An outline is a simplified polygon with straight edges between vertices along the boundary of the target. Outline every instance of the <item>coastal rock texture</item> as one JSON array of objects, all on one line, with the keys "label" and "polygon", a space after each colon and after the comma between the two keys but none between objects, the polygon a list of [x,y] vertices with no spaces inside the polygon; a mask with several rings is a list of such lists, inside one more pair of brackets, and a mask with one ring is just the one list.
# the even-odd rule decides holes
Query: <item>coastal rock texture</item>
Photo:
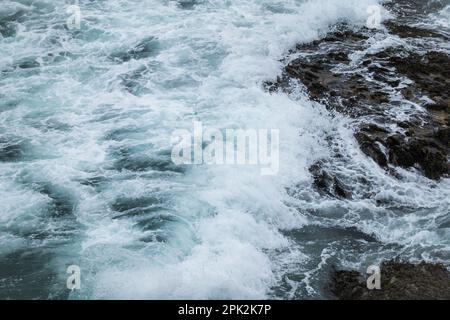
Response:
[{"label": "coastal rock texture", "polygon": [[381,275],[381,290],[368,290],[365,276],[356,271],[349,271],[335,270],[331,276],[330,290],[334,297],[341,300],[418,300],[435,299],[446,300],[450,299],[450,273],[443,265],[422,262],[419,264],[414,264],[406,262],[393,260],[383,262],[380,267]]},{"label": "coastal rock texture", "polygon": [[351,192],[348,187],[344,185],[342,181],[337,177],[323,168],[322,163],[318,162],[311,166],[310,171],[314,178],[314,184],[316,188],[321,194],[333,197],[338,198],[350,199],[352,197]]},{"label": "coastal rock texture", "polygon": [[428,14],[436,12],[444,8],[448,3],[444,0],[425,1],[421,0],[395,0],[391,1],[386,1],[383,5],[397,16],[399,20],[406,18],[416,17],[421,18],[425,18]]},{"label": "coastal rock texture", "polygon": [[[385,21],[383,30],[371,30],[367,29],[355,30],[344,24],[336,26],[334,30],[323,38],[310,43],[299,45],[292,51],[299,56],[287,64],[282,75],[274,82],[266,84],[270,91],[281,90],[291,92],[293,80],[299,81],[306,89],[312,99],[322,103],[330,110],[342,113],[356,120],[361,119],[357,126],[355,136],[363,153],[370,157],[383,168],[398,167],[417,170],[428,178],[437,180],[450,174],[449,156],[450,72],[450,56],[445,52],[439,50],[439,44],[450,40],[446,34],[424,28],[403,24],[401,19]],[[380,38],[387,35],[391,37],[397,37],[414,42],[415,46],[398,45],[382,47],[374,51],[372,39]],[[407,5],[404,12],[409,12]]]},{"label": "coastal rock texture", "polygon": [[[270,93],[280,91],[294,95],[299,90],[306,92],[311,99],[325,106],[332,116],[337,113],[344,115],[350,120],[350,125],[354,130],[354,137],[362,153],[371,159],[389,174],[400,180],[404,178],[399,167],[437,181],[450,175],[450,56],[448,52],[449,32],[427,26],[426,16],[443,8],[446,2],[409,1],[398,0],[385,3],[387,7],[396,17],[385,21],[379,29],[356,28],[343,23],[337,25],[319,40],[297,45],[286,58],[283,73],[274,81],[265,83]],[[366,276],[352,270],[333,270],[328,288],[332,298],[364,300],[379,299],[450,299],[450,272],[442,265],[422,262],[414,264],[404,261],[393,260],[384,262],[381,266],[382,290],[367,290]],[[319,194],[333,199],[346,201],[360,197],[352,187],[352,177],[338,176],[343,172],[333,171],[333,164],[319,161],[309,167],[314,187]],[[339,151],[332,162],[339,162],[343,158]],[[447,220],[441,225],[448,226]],[[425,21],[421,25],[416,21]]]}]

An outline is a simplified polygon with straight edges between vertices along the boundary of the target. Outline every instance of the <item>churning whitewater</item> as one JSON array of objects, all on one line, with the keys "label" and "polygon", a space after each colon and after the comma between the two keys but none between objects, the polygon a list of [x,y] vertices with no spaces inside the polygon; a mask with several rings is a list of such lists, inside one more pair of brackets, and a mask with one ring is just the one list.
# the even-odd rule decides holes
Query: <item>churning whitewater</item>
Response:
[{"label": "churning whitewater", "polygon": [[[450,220],[450,180],[432,181],[414,172],[403,170],[404,180],[395,179],[359,150],[349,118],[329,112],[325,105],[311,101],[301,84],[290,94],[268,91],[263,84],[280,76],[285,59],[297,44],[310,42],[323,36],[333,25],[344,22],[356,27],[364,26],[368,18],[367,7],[378,4],[377,0],[197,0],[140,0],[80,1],[80,28],[67,28],[69,0],[3,0],[0,5],[0,270],[0,298],[139,299],[197,299],[324,298],[328,271],[334,266],[362,269],[394,256],[450,263],[450,229],[439,227]],[[174,165],[171,156],[174,130],[191,130],[195,121],[210,129],[279,129],[279,169],[276,175],[261,175],[259,166]],[[330,198],[315,191],[309,167],[319,160],[331,161],[338,148],[342,158],[332,162],[333,170],[349,177],[364,176],[364,182],[354,186],[354,197],[346,200]],[[81,270],[81,290],[66,290],[67,266],[76,264]],[[373,40],[373,51],[399,39]],[[436,24],[446,22],[447,9],[436,16]],[[337,144],[328,143],[331,135]]]}]

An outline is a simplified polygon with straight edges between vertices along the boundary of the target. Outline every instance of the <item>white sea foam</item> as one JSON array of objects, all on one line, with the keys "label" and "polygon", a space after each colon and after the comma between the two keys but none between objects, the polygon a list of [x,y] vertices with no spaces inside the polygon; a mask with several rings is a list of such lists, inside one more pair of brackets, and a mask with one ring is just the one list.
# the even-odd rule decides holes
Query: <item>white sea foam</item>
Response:
[{"label": "white sea foam", "polygon": [[[282,72],[280,60],[296,43],[311,41],[326,31],[329,25],[343,20],[363,26],[367,18],[367,6],[377,4],[376,0],[244,1],[200,1],[191,9],[183,9],[174,1],[132,1],[80,2],[83,18],[80,31],[65,29],[65,4],[41,0],[34,4],[45,16],[31,10],[14,39],[3,38],[0,47],[0,68],[5,69],[22,59],[39,62],[39,69],[13,69],[16,74],[2,80],[3,94],[18,105],[1,112],[1,125],[19,136],[31,138],[38,161],[0,164],[2,181],[13,179],[15,172],[23,173],[26,178],[11,180],[25,185],[12,188],[2,182],[3,198],[1,222],[25,221],[39,203],[53,200],[31,187],[34,181],[45,181],[65,189],[75,200],[74,214],[81,230],[72,239],[80,245],[63,254],[79,264],[83,273],[83,292],[73,293],[72,298],[265,298],[287,270],[307,258],[299,245],[279,231],[298,228],[310,222],[310,209],[330,216],[336,213],[334,204],[312,195],[309,167],[314,161],[330,156],[326,137],[335,134],[350,142],[347,148],[355,163],[347,174],[369,173],[369,181],[378,187],[376,199],[426,207],[437,205],[444,211],[449,200],[414,181],[416,174],[406,183],[395,182],[358,150],[347,122],[341,117],[332,118],[321,105],[312,102],[300,91],[295,100],[283,94],[268,94],[261,84]],[[214,128],[280,128],[280,173],[273,177],[261,176],[258,169],[236,166],[190,167],[183,171],[159,170],[169,165],[170,135],[176,129],[191,128],[194,119]],[[383,214],[373,201],[361,200],[344,204],[345,209],[360,218],[343,217],[383,240],[404,243],[436,240],[437,232],[414,234],[418,215],[400,218],[386,216],[372,222],[364,218],[364,210],[369,210],[372,218]],[[140,220],[129,201],[137,201],[141,212],[159,212],[164,222],[160,227],[148,227],[153,221]],[[154,49],[143,59],[124,59],[124,54],[143,41]],[[24,245],[12,232],[3,230],[1,236],[12,247]],[[296,187],[297,191],[311,194],[307,200],[289,196],[287,188]],[[434,190],[449,190],[448,182],[444,182]],[[148,157],[160,160],[153,166],[147,164]],[[27,198],[31,207],[16,205]]]}]

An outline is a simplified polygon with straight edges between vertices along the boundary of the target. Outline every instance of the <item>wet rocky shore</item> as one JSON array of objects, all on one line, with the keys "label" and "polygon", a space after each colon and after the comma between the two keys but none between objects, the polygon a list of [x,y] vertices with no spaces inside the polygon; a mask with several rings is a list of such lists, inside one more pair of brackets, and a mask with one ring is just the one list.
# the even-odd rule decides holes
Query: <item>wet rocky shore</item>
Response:
[{"label": "wet rocky shore", "polygon": [[[356,131],[355,136],[362,151],[382,167],[395,173],[396,165],[408,169],[415,169],[430,179],[439,179],[448,175],[450,171],[448,159],[450,148],[449,144],[450,130],[449,126],[450,102],[449,92],[450,84],[450,55],[436,49],[431,42],[424,41],[431,47],[420,48],[423,52],[404,47],[389,47],[372,54],[369,48],[368,38],[376,36],[374,31],[364,29],[359,32],[352,30],[347,25],[338,25],[336,30],[320,40],[296,47],[296,53],[302,54],[299,58],[292,60],[285,68],[284,73],[276,82],[267,84],[270,90],[283,90],[290,92],[292,79],[298,80],[306,87],[311,98],[326,105],[329,109],[363,120]],[[450,41],[447,36],[431,30],[403,27],[393,22],[385,22],[390,31],[401,37],[421,36],[434,37],[440,41]],[[362,54],[356,61],[349,57],[356,50]]]},{"label": "wet rocky shore", "polygon": [[400,261],[393,260],[383,262],[380,267],[381,290],[370,290],[367,288],[366,275],[362,275],[358,271],[336,270],[331,277],[330,285],[330,289],[335,298],[342,300],[427,300],[431,299],[446,300],[450,300],[450,272],[443,265],[427,263],[423,262],[416,264]]},{"label": "wet rocky shore", "polygon": [[[450,41],[449,30],[433,28],[425,23],[427,15],[442,9],[448,2],[409,1],[397,0],[384,5],[394,15],[377,29],[357,28],[343,23],[336,26],[319,40],[296,46],[286,59],[283,74],[275,81],[266,83],[267,91],[282,91],[290,94],[298,87],[307,92],[311,99],[325,105],[331,114],[338,113],[350,118],[354,127],[354,136],[363,154],[370,158],[394,178],[402,179],[399,169],[415,172],[435,181],[448,177],[450,170],[449,156],[450,148],[450,55],[446,46]],[[428,263],[413,264],[406,261],[385,261],[381,266],[383,289],[371,291],[366,288],[365,277],[357,271],[335,270],[331,273],[329,288],[336,299],[450,299],[450,273],[443,265]],[[338,199],[352,199],[351,189],[323,163],[319,161],[311,166],[309,170],[314,179],[315,188],[322,194]]]}]

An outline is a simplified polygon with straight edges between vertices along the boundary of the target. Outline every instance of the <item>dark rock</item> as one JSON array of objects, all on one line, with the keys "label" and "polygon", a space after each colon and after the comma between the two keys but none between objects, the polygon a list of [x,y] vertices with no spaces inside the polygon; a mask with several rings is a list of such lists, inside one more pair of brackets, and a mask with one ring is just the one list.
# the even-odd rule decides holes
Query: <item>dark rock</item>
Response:
[{"label": "dark rock", "polygon": [[334,270],[332,274],[329,288],[331,292],[337,299],[344,300],[408,300],[439,299],[446,300],[450,299],[450,272],[442,265],[423,262],[416,264],[395,260],[390,261],[386,261],[381,264],[381,290],[370,290],[367,288],[366,277],[356,271],[338,270]]},{"label": "dark rock", "polygon": [[389,161],[395,165],[402,166],[400,167],[406,168],[414,166],[415,162],[415,158],[410,154],[408,147],[404,145],[401,141],[400,143],[392,144],[389,151]]},{"label": "dark rock", "polygon": [[439,33],[433,30],[400,24],[399,24],[391,20],[384,23],[390,33],[394,34],[402,38],[417,37],[443,38],[444,40],[449,39],[444,35]]},{"label": "dark rock", "polygon": [[448,127],[444,128],[442,128],[437,131],[436,134],[436,138],[443,144],[448,148],[449,146],[450,148],[450,128]]},{"label": "dark rock", "polygon": [[[348,54],[353,51],[356,45],[361,45],[366,38],[349,31],[337,31],[324,38],[321,42],[317,41],[297,47],[298,50],[305,51],[313,51],[318,53],[311,56],[296,59],[287,65],[285,69],[285,74],[274,83],[268,83],[268,88],[272,91],[280,88],[285,90],[290,87],[290,79],[294,78],[300,80],[307,88],[310,96],[313,100],[325,103],[329,109],[336,110],[347,114],[351,116],[364,115],[372,112],[373,106],[388,102],[388,94],[382,91],[382,87],[375,84],[368,84],[364,77],[358,73],[338,73],[334,70],[336,66],[349,64]],[[324,43],[328,43],[337,49],[334,50],[321,53],[320,45]],[[351,43],[350,45],[344,41],[357,41],[357,44]]]},{"label": "dark rock", "polygon": [[345,186],[341,180],[324,169],[322,163],[318,162],[310,167],[309,171],[313,175],[314,179],[314,184],[316,188],[320,193],[325,194],[329,196],[337,198],[350,199],[352,196],[351,192],[347,186]]},{"label": "dark rock", "polygon": [[382,142],[389,132],[386,130],[374,124],[370,124],[362,127],[355,135],[356,138],[360,145],[361,150],[368,156],[370,157],[377,163],[382,167],[387,167],[388,163],[387,157],[385,153],[382,149]]},{"label": "dark rock", "polygon": [[341,300],[355,300],[363,296],[364,292],[363,278],[361,274],[357,271],[351,271],[335,270],[333,273],[330,286],[330,290],[332,294]]},{"label": "dark rock", "polygon": [[[300,81],[306,88],[312,100],[322,103],[330,110],[343,113],[353,118],[365,117],[369,123],[356,130],[355,137],[364,153],[389,172],[396,172],[389,169],[390,165],[406,168],[416,168],[428,178],[437,179],[449,173],[449,158],[450,80],[450,56],[445,53],[431,50],[421,54],[399,47],[392,47],[373,54],[367,53],[358,66],[349,63],[348,55],[356,50],[363,52],[367,46],[366,40],[373,31],[363,30],[359,32],[348,30],[346,25],[339,25],[323,39],[302,45],[297,45],[296,50],[303,54],[286,65],[283,75],[274,82],[266,84],[270,91],[283,90],[289,93],[293,79]],[[393,92],[416,104],[423,106],[429,112],[412,115],[405,121],[392,119],[392,113],[400,104],[391,98]],[[403,25],[398,22],[388,21],[387,27],[404,36],[419,38],[437,36],[424,29]],[[330,191],[331,179],[324,174],[318,174],[316,178],[316,187]],[[399,127],[405,129],[404,133],[394,132],[381,126],[388,128]],[[343,194],[338,183],[334,195]],[[424,94],[432,99],[434,103],[424,102]],[[403,77],[413,80],[406,84],[402,82]]]},{"label": "dark rock", "polygon": [[388,1],[384,4],[385,7],[396,14],[400,18],[417,18],[424,17],[431,13],[435,13],[443,9],[449,3],[444,0],[436,0],[432,1],[416,0],[394,0]]},{"label": "dark rock", "polygon": [[382,167],[386,167],[387,165],[387,160],[386,156],[379,146],[381,145],[373,142],[368,135],[361,133],[360,133],[355,136],[360,144],[361,149],[366,155],[370,157],[377,163]]},{"label": "dark rock", "polygon": [[449,104],[450,92],[450,56],[442,52],[430,51],[423,56],[416,53],[411,53],[404,57],[400,55],[393,55],[389,57],[389,64],[396,68],[401,73],[414,81],[414,86],[417,86],[419,90],[429,95],[434,100],[440,104],[447,105]]},{"label": "dark rock", "polygon": [[412,156],[416,159],[420,166],[423,170],[425,175],[426,176],[432,179],[438,179],[442,175],[447,173],[447,157],[445,153],[441,149],[438,145],[434,144],[434,142],[427,139],[414,139],[409,145],[409,151]]},{"label": "dark rock", "polygon": [[432,104],[427,104],[425,107],[430,111],[439,111],[450,112],[450,106],[449,104],[441,103],[430,103]]}]

